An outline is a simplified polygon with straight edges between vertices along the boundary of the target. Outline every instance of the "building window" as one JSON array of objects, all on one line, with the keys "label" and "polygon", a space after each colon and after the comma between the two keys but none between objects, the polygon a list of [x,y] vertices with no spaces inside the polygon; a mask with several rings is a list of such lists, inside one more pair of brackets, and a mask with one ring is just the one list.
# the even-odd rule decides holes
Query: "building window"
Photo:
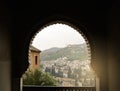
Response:
[{"label": "building window", "polygon": [[39,57],[35,56],[35,65],[39,64],[37,63],[38,61],[37,62],[38,58]]}]

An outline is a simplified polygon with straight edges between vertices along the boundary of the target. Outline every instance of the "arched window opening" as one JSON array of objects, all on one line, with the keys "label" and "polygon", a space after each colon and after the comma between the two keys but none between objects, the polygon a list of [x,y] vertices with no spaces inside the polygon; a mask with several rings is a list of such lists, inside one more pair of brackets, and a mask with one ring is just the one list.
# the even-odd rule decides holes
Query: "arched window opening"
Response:
[{"label": "arched window opening", "polygon": [[[70,24],[65,22],[54,22],[45,26],[37,32],[37,33],[33,38],[31,42],[29,51],[30,59],[29,63],[30,63],[29,69],[23,76],[23,85],[32,85],[47,86],[66,87],[96,87],[96,77],[95,73],[91,67],[91,52],[90,45],[86,37],[81,31],[81,30]],[[32,49],[33,47],[36,53],[37,52],[38,52],[34,59],[35,60],[34,63],[36,65],[33,65],[32,60],[33,60],[31,56],[34,55],[31,53]]]}]

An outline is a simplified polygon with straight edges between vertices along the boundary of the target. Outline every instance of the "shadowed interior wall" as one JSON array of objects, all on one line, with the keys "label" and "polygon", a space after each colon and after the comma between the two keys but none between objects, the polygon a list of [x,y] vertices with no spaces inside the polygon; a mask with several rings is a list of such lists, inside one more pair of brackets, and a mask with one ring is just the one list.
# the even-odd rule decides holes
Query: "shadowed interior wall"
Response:
[{"label": "shadowed interior wall", "polygon": [[11,91],[11,60],[10,53],[11,55],[10,50],[10,45],[11,47],[10,42],[10,33],[7,31],[9,31],[8,20],[9,22],[8,15],[8,11],[6,6],[2,5],[2,3],[0,3],[0,91]]},{"label": "shadowed interior wall", "polygon": [[110,10],[109,12],[108,19],[108,26],[109,32],[108,47],[108,59],[109,61],[108,60],[109,68],[109,72],[108,70],[109,74],[109,91],[120,91],[120,83],[119,85],[120,81],[120,70],[119,72],[120,66],[120,1],[118,2],[114,5],[113,6]]}]

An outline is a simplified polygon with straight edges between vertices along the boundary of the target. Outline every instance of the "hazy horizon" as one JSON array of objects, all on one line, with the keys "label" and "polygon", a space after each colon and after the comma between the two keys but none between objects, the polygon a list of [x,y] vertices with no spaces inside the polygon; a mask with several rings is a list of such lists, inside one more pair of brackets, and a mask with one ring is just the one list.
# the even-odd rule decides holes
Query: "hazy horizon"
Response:
[{"label": "hazy horizon", "polygon": [[[69,44],[63,47],[51,47],[47,49],[41,51],[43,51],[48,50],[54,48],[64,48],[70,45],[81,45],[79,44]],[[80,43],[83,44],[85,43]]]},{"label": "hazy horizon", "polygon": [[68,46],[68,45],[77,44],[81,44],[85,43],[85,41],[81,35],[81,34],[76,31],[76,30],[69,26],[64,24],[54,24],[49,26],[48,26],[43,29],[37,34],[33,40],[32,45],[37,48],[43,51],[44,50],[54,47],[62,48]]}]

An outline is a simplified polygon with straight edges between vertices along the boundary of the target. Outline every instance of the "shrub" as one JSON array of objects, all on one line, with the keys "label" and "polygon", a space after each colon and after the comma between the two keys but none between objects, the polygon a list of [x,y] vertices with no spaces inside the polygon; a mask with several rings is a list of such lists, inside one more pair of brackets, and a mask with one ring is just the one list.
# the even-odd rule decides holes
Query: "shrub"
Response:
[{"label": "shrub", "polygon": [[48,73],[43,73],[43,72],[39,70],[34,70],[36,71],[27,71],[23,76],[23,85],[34,85],[47,86],[57,86],[57,81]]}]

